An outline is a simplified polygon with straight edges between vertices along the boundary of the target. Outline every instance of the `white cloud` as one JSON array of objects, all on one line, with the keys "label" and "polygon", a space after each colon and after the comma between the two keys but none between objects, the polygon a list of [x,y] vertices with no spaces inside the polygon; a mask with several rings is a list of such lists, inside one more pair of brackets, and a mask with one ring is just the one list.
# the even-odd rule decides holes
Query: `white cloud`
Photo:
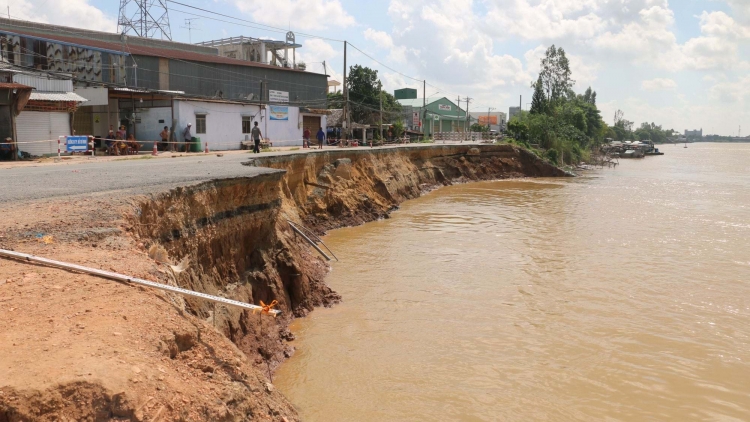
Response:
[{"label": "white cloud", "polygon": [[750,76],[745,76],[733,81],[724,81],[718,82],[709,90],[711,99],[726,104],[733,104],[742,103],[750,105]]},{"label": "white cloud", "polygon": [[[603,30],[607,23],[599,16],[591,11],[597,8],[596,2],[592,0],[570,1],[565,0],[559,1],[545,0],[532,5],[529,1],[517,0],[512,2],[495,2],[490,5],[485,22],[486,28],[495,36],[504,38],[510,35],[515,35],[525,39],[542,40],[548,40],[564,38],[590,38]],[[586,10],[590,13],[580,14]]]},{"label": "white cloud", "polygon": [[43,0],[0,0],[0,9],[5,13],[10,5],[10,14],[12,18],[37,22],[69,26],[80,26],[88,29],[109,32],[117,32],[117,18],[108,15],[96,7],[90,4],[88,0],[47,1]]},{"label": "white cloud", "polygon": [[674,24],[674,13],[670,9],[659,6],[654,6],[640,11],[638,20],[625,24],[619,32],[608,31],[595,39],[591,42],[600,52],[613,53],[638,63],[647,63],[655,65],[660,68],[670,70],[680,70],[684,64],[683,56],[678,46],[676,36],[670,29]]},{"label": "white cloud", "polygon": [[737,19],[745,23],[750,24],[750,3],[746,0],[725,0],[729,4]]},{"label": "white cloud", "polygon": [[[437,96],[452,98],[469,96],[475,97],[471,107],[499,106],[511,95],[507,92],[517,92],[518,88],[526,90],[531,80],[531,74],[525,69],[522,61],[509,54],[495,53],[492,35],[486,32],[482,17],[474,12],[472,2],[460,0],[391,0],[388,11],[392,26],[390,34],[368,33],[370,40],[384,47],[389,45],[387,34],[394,46],[391,52],[403,47],[403,63],[409,65],[398,69],[404,73],[426,78],[429,85],[427,95],[432,96],[439,89]],[[386,73],[382,76],[390,83],[399,83],[408,87],[413,81],[390,77]]]},{"label": "white cloud", "polygon": [[331,80],[335,80],[339,82],[343,82],[342,72],[332,67],[331,63],[343,57],[343,52],[333,47],[330,43],[320,39],[307,39],[302,43],[302,47],[298,51],[298,60],[306,62],[307,67],[307,71],[317,73],[323,73],[324,71],[322,62],[326,61],[326,70]]},{"label": "white cloud", "polygon": [[715,12],[709,13],[704,11],[700,17],[700,24],[702,36],[688,40],[682,48],[687,67],[701,70],[721,68],[726,69],[742,65],[739,54],[739,48],[742,41],[750,38],[750,27],[745,27],[736,22],[733,18],[722,12]]},{"label": "white cloud", "polygon": [[403,46],[396,46],[393,41],[392,37],[383,31],[377,31],[369,27],[363,34],[366,39],[375,43],[376,46],[381,49],[386,49],[390,50],[388,60],[395,62],[402,63],[406,62],[406,57],[407,49]]},{"label": "white cloud", "polygon": [[674,80],[665,78],[656,78],[649,80],[644,80],[641,85],[642,89],[649,91],[658,91],[673,90],[677,88],[677,84]]},{"label": "white cloud", "polygon": [[277,0],[273,1],[261,0],[235,0],[234,4],[241,12],[249,14],[255,21],[272,26],[285,27],[292,23],[292,29],[311,30],[321,31],[321,22],[334,22],[338,28],[345,28],[355,25],[355,19],[344,8],[339,0]]},{"label": "white cloud", "polygon": [[365,39],[372,41],[380,48],[392,48],[394,45],[391,36],[383,31],[377,31],[371,28],[369,28],[363,32]]}]

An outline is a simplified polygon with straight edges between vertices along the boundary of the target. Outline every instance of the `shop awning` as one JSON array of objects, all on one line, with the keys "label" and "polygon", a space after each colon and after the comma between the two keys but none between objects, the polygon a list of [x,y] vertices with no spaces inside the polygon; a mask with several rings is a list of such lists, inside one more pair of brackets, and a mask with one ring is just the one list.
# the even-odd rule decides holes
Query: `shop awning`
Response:
[{"label": "shop awning", "polygon": [[29,99],[31,100],[42,101],[67,102],[87,102],[87,99],[73,92],[32,92]]}]

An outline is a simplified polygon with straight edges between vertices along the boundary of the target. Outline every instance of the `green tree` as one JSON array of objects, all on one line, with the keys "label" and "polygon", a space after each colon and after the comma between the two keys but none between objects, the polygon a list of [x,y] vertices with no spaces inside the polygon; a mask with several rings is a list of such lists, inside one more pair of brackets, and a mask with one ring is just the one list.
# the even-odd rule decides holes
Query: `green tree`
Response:
[{"label": "green tree", "polygon": [[543,83],[541,75],[540,75],[537,81],[532,84],[534,91],[532,98],[531,108],[530,113],[534,114],[545,113],[548,111],[547,103],[547,99],[544,92]]},{"label": "green tree", "polygon": [[481,125],[478,123],[473,123],[470,128],[470,131],[473,132],[488,132],[489,130],[488,126],[486,125]]},{"label": "green tree", "polygon": [[570,63],[562,47],[558,48],[553,45],[547,49],[544,57],[541,62],[540,80],[548,102],[554,104],[561,100],[572,88],[575,82],[571,77]]},{"label": "green tree", "polygon": [[341,91],[337,91],[334,93],[327,93],[327,109],[339,109],[343,108],[344,104],[344,99],[343,95]]},{"label": "green tree", "polygon": [[382,90],[377,71],[360,65],[350,67],[349,75],[347,75],[347,86],[349,98],[349,104],[351,111],[351,117],[354,122],[365,123],[374,123],[379,120],[380,100],[380,96],[382,96],[384,115],[388,120],[395,120],[400,117],[399,113],[401,109],[400,104],[395,100],[394,96]]},{"label": "green tree", "polygon": [[529,127],[527,121],[526,113],[521,112],[521,114],[513,117],[507,124],[507,129],[511,134],[514,138],[520,141],[529,141]]}]

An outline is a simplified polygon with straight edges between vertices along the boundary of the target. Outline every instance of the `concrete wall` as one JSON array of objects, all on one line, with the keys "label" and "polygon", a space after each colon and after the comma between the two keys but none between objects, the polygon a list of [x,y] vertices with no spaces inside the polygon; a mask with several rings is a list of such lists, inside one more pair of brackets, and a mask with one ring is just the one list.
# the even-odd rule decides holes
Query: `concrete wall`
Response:
[{"label": "concrete wall", "polygon": [[[301,146],[303,130],[302,125],[302,116],[300,115],[298,107],[288,107],[289,112],[287,121],[279,120],[272,120],[268,119],[266,123],[266,130],[263,132],[267,139],[271,141],[276,146]],[[265,120],[265,112],[264,114],[264,122]]]},{"label": "concrete wall", "polygon": [[[240,142],[244,140],[245,136],[242,132],[242,116],[254,116],[265,135],[264,124],[260,119],[259,106],[255,105],[230,104],[180,100],[175,100],[175,118],[177,122],[176,132],[177,138],[181,141],[183,132],[188,123],[193,124],[191,132],[195,136],[201,138],[202,143],[208,142],[210,150],[231,150],[240,149]],[[195,114],[207,114],[206,123],[206,134],[196,134],[196,123]]]},{"label": "concrete wall", "polygon": [[151,141],[158,141],[161,139],[159,135],[165,125],[171,128],[172,120],[170,107],[158,107],[154,108],[149,108],[139,109],[137,114],[141,122],[136,124],[136,140],[144,142],[142,149],[151,149],[154,143],[145,143]]},{"label": "concrete wall", "polygon": [[[264,135],[272,142],[274,146],[303,146],[302,138],[304,130],[303,123],[303,115],[321,117],[322,127],[326,128],[326,116],[317,115],[306,113],[299,113],[299,107],[288,107],[289,112],[287,121],[265,119],[265,111],[263,121],[260,125],[265,125]],[[310,135],[314,139],[315,134]]]}]

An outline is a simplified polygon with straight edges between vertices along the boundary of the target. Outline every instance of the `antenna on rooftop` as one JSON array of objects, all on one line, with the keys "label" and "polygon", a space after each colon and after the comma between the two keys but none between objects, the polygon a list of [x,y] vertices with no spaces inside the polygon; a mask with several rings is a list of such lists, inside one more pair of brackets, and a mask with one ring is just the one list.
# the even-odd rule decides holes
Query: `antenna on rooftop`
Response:
[{"label": "antenna on rooftop", "polygon": [[132,34],[136,36],[147,38],[157,38],[166,39],[171,41],[171,31],[169,21],[167,5],[167,0],[120,0],[120,5],[118,23],[118,33],[123,34]]},{"label": "antenna on rooftop", "polygon": [[188,29],[189,35],[189,43],[191,43],[192,45],[191,33],[193,29],[195,29],[192,25],[192,21],[200,18],[187,18],[183,20],[185,20],[185,26],[180,27],[183,28]]}]

